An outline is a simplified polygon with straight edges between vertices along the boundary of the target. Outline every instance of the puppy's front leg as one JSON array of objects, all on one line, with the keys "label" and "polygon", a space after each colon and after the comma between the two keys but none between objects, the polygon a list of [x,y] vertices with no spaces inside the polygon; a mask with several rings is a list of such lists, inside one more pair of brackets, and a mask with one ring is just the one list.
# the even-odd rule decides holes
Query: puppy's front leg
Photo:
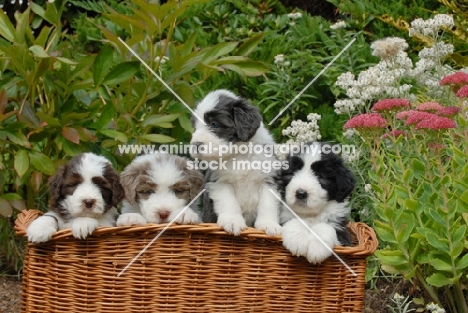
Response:
[{"label": "puppy's front leg", "polygon": [[35,243],[39,243],[49,241],[54,233],[58,231],[58,224],[57,217],[52,213],[47,213],[33,221],[27,229],[26,234],[27,232],[28,241]]},{"label": "puppy's front leg", "polygon": [[85,239],[90,235],[99,227],[99,223],[97,219],[86,217],[77,217],[73,222],[71,229],[73,236],[78,239]]},{"label": "puppy's front leg", "polygon": [[216,184],[216,186],[210,190],[210,196],[213,201],[214,210],[217,215],[217,224],[221,227],[227,232],[234,235],[239,235],[243,230],[247,228],[246,222],[242,214],[242,211],[239,203],[235,195],[234,190],[231,185],[221,184]]},{"label": "puppy's front leg", "polygon": [[268,190],[272,187],[265,184],[263,184],[260,191],[259,204],[257,210],[257,216],[254,227],[261,230],[265,231],[268,235],[273,236],[281,235],[282,228],[279,224],[279,200]]}]

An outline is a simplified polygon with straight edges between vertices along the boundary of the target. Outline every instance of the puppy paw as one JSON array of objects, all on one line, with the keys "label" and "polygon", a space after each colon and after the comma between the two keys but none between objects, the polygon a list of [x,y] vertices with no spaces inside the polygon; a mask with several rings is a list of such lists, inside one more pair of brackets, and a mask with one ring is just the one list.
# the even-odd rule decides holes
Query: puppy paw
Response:
[{"label": "puppy paw", "polygon": [[312,225],[311,229],[320,237],[320,241],[316,236],[310,237],[308,251],[306,256],[309,262],[315,264],[322,262],[333,254],[333,246],[339,244],[339,243],[335,229],[330,225],[323,223]]},{"label": "puppy paw", "polygon": [[282,234],[282,227],[277,223],[273,221],[257,221],[254,226],[257,229],[265,231],[266,234],[270,236],[278,236]]},{"label": "puppy paw", "polygon": [[220,215],[218,218],[217,222],[218,226],[222,227],[227,232],[236,236],[240,235],[241,231],[247,228],[247,226],[244,218],[240,215]]},{"label": "puppy paw", "polygon": [[146,219],[141,215],[138,213],[124,213],[119,216],[116,223],[117,226],[129,226],[134,225],[139,226],[146,225],[147,223]]},{"label": "puppy paw", "polygon": [[200,223],[200,219],[199,215],[189,208],[175,221],[175,222],[179,224],[198,224]]},{"label": "puppy paw", "polygon": [[40,243],[48,241],[51,239],[53,234],[58,231],[58,226],[56,221],[53,217],[49,216],[41,216],[32,222],[26,231],[27,235],[28,241],[34,243]]},{"label": "puppy paw", "polygon": [[290,251],[292,255],[297,256],[306,256],[308,252],[309,246],[309,235],[308,231],[300,222],[295,219],[292,219],[286,223],[283,227],[282,232],[282,237],[283,245],[286,249]]},{"label": "puppy paw", "polygon": [[332,253],[333,245],[329,246],[326,246],[322,243],[317,241],[313,241],[309,243],[308,251],[306,255],[305,255],[308,261],[313,264],[321,263],[322,262],[332,255]]},{"label": "puppy paw", "polygon": [[99,227],[99,223],[96,219],[87,217],[81,217],[74,220],[71,228],[72,234],[75,238],[80,239],[85,239],[90,235]]}]

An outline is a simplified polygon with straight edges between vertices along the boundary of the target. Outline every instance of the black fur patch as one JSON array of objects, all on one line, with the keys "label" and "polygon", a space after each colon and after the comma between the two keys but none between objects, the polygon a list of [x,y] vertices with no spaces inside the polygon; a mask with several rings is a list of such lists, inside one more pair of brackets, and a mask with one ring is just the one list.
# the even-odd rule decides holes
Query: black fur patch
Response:
[{"label": "black fur patch", "polygon": [[343,202],[351,193],[356,183],[354,176],[350,170],[345,166],[341,157],[333,153],[321,154],[321,160],[315,162],[311,165],[311,169],[317,177],[323,189],[327,190],[329,200],[335,200],[338,202]]},{"label": "black fur patch", "polygon": [[245,142],[254,136],[262,121],[262,118],[259,109],[253,106],[246,99],[237,99],[221,95],[216,106],[213,110],[206,112],[203,117],[205,122],[212,132],[218,137],[224,139],[229,142]]}]

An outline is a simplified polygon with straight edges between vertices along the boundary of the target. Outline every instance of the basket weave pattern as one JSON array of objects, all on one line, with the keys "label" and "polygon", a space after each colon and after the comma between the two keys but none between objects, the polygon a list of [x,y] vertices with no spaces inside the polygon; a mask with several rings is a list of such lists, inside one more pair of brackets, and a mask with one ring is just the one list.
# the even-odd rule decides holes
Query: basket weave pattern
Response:
[{"label": "basket weave pattern", "polygon": [[[374,252],[378,244],[374,231],[363,223],[353,223],[349,225],[353,240],[353,247],[335,247],[334,251],[357,273],[356,277],[333,256],[318,265],[311,265],[304,257],[294,257],[281,245],[281,237],[267,236],[264,232],[251,228],[246,230],[238,237],[231,236],[215,224],[185,225],[171,225],[121,276],[117,276],[125,267],[166,225],[148,225],[140,227],[109,227],[97,229],[87,240],[78,240],[72,237],[70,230],[63,230],[56,233],[50,242],[39,244],[28,243],[23,276],[22,299],[22,313],[66,312],[264,312],[361,312],[363,308],[366,258]],[[24,236],[28,225],[42,213],[36,210],[24,211],[18,216],[15,227],[17,234]]]}]

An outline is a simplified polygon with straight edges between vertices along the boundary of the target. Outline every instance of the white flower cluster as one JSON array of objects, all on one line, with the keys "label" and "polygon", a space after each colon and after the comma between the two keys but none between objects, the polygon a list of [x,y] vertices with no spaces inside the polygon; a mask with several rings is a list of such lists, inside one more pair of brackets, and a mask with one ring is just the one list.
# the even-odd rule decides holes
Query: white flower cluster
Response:
[{"label": "white flower cluster", "polygon": [[410,93],[411,85],[405,84],[400,84],[401,80],[409,75],[413,67],[413,63],[404,50],[409,46],[404,39],[396,38],[389,38],[377,41],[372,44],[373,54],[381,56],[382,60],[377,64],[360,73],[357,78],[350,72],[345,73],[339,76],[335,84],[345,90],[349,99],[342,99],[335,102],[335,112],[338,114],[347,114],[351,116],[356,112],[362,112],[368,107],[365,107],[374,101],[388,97],[403,97],[412,98]]},{"label": "white flower cluster", "polygon": [[405,297],[399,294],[400,293],[395,293],[393,296],[393,300],[398,301],[396,302],[400,302],[406,299],[405,298]]},{"label": "white flower cluster", "polygon": [[279,65],[288,66],[290,65],[290,62],[286,60],[283,54],[279,54],[274,57],[274,63],[279,66]]},{"label": "white flower cluster", "polygon": [[[357,78],[350,72],[342,74],[334,84],[344,89],[348,98],[336,101],[334,105],[336,114],[347,114],[351,116],[369,110],[369,106],[379,100],[386,98],[406,98],[414,102],[417,97],[411,93],[414,87],[421,88],[430,97],[435,99],[441,97],[446,89],[438,84],[440,79],[453,71],[449,67],[443,66],[442,60],[454,52],[454,46],[438,40],[438,31],[444,27],[448,28],[454,25],[453,19],[450,15],[438,14],[432,19],[425,20],[421,19],[414,20],[411,24],[410,36],[422,35],[433,36],[434,42],[432,46],[423,48],[418,54],[419,60],[414,64],[405,51],[408,47],[407,42],[401,38],[392,37],[375,41],[371,46],[372,54],[381,58],[379,63],[360,73]],[[416,81],[416,85],[403,84],[403,81]]]},{"label": "white flower cluster", "polygon": [[356,151],[351,151],[348,153],[347,154],[344,150],[342,154],[343,155],[341,155],[344,161],[349,164],[353,163],[359,159],[361,155],[361,150],[357,149],[353,149]]},{"label": "white flower cluster", "polygon": [[408,44],[404,39],[396,37],[389,37],[384,39],[376,41],[371,44],[371,49],[373,50],[372,54],[381,58],[384,59],[392,58],[397,56],[399,52],[406,50],[408,48]]},{"label": "white flower cluster", "polygon": [[335,30],[338,29],[342,28],[346,28],[346,22],[343,21],[339,21],[335,23],[331,25],[330,24],[330,28]]},{"label": "white flower cluster", "polygon": [[445,14],[436,14],[433,19],[424,20],[420,18],[416,19],[410,23],[411,27],[409,31],[409,36],[428,36],[436,39],[438,35],[439,30],[442,28],[450,28],[454,26],[454,21],[452,16]]},{"label": "white flower cluster", "polygon": [[441,308],[436,304],[432,302],[426,306],[426,308],[429,312],[430,310],[430,313],[444,313],[446,312],[445,309]]},{"label": "white flower cluster", "polygon": [[298,144],[311,141],[316,141],[321,139],[321,137],[318,122],[321,118],[320,114],[312,113],[307,116],[308,123],[300,120],[292,121],[290,126],[283,130],[282,134],[290,138],[285,144]]},{"label": "white flower cluster", "polygon": [[294,12],[296,13],[291,13],[287,14],[288,18],[293,19],[291,20],[296,20],[301,18],[302,17],[302,13],[298,12]]}]

